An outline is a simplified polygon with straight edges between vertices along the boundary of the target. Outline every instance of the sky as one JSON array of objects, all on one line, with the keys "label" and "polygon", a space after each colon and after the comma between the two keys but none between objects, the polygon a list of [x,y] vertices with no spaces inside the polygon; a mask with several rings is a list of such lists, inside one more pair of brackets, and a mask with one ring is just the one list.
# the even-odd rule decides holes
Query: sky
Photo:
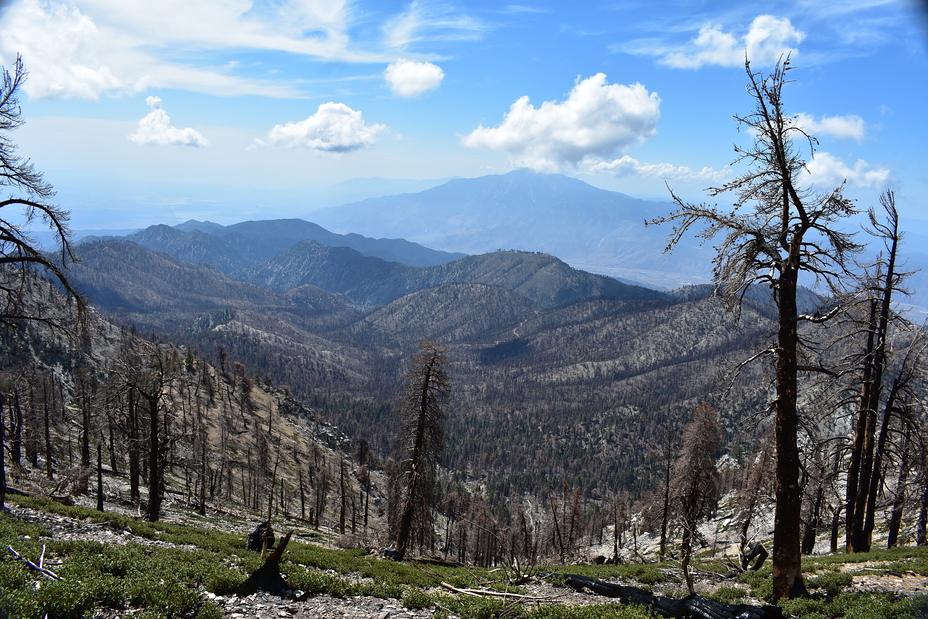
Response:
[{"label": "sky", "polygon": [[903,219],[928,220],[928,11],[925,0],[774,0],[763,3],[629,0],[612,2],[525,0],[515,5],[495,1],[279,0],[0,0],[0,63],[9,70],[20,53],[29,76],[19,96],[25,125],[10,137],[57,190],[56,203],[70,210],[74,229],[125,229],[197,219],[226,224],[252,219],[311,217],[312,210],[366,196],[363,191],[389,193],[418,190],[451,178],[501,174],[519,168],[570,175],[600,187],[639,197],[668,200],[668,187],[686,199],[704,200],[706,190],[739,175],[733,146],[751,140],[731,117],[754,109],[746,90],[745,57],[753,70],[766,73],[788,54],[792,68],[785,96],[787,113],[819,142],[807,165],[810,188],[826,191],[840,184],[864,208],[876,204],[880,192],[894,189]]}]

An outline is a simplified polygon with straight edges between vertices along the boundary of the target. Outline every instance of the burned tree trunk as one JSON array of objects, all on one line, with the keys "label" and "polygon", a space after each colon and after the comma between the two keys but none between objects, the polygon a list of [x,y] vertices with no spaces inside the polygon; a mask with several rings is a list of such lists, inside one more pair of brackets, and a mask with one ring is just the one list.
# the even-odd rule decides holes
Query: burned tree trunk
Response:
[{"label": "burned tree trunk", "polygon": [[777,606],[730,605],[715,601],[696,594],[692,594],[683,599],[677,599],[657,596],[646,590],[634,587],[624,586],[574,574],[564,574],[566,584],[579,592],[585,589],[602,596],[619,599],[621,603],[639,605],[649,608],[662,617],[706,619],[783,619],[782,610]]},{"label": "burned tree trunk", "polygon": [[293,531],[289,531],[284,537],[274,553],[267,557],[262,567],[252,573],[246,581],[240,585],[237,591],[237,595],[242,597],[250,595],[258,591],[264,591],[277,596],[297,599],[301,599],[301,592],[285,581],[280,573],[279,564]]}]

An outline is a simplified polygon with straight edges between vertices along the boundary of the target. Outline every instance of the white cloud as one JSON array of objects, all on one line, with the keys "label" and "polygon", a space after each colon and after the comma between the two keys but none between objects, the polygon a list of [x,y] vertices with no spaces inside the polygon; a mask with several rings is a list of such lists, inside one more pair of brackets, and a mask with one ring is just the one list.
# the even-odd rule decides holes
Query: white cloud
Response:
[{"label": "white cloud", "polygon": [[384,76],[392,91],[396,94],[403,97],[415,97],[438,87],[444,78],[444,73],[440,67],[429,62],[419,62],[407,60],[400,60],[389,65],[385,71]]},{"label": "white cloud", "polygon": [[654,164],[642,163],[638,160],[627,155],[612,161],[600,161],[591,166],[590,172],[605,171],[619,177],[630,176],[636,176],[692,182],[703,182],[716,183],[724,180],[732,174],[729,167],[719,171],[709,167],[705,167],[699,170],[694,170],[686,166],[678,166],[668,163],[658,163]]},{"label": "white cloud", "polygon": [[724,31],[720,25],[708,25],[701,28],[697,37],[690,42],[684,49],[668,53],[663,57],[662,62],[673,67],[696,69],[706,65],[735,66],[743,65],[745,58],[745,51],[753,64],[760,65],[772,64],[787,53],[797,54],[795,46],[805,38],[805,34],[795,29],[788,18],[778,18],[771,15],[760,15],[753,20],[747,32],[740,36]]},{"label": "white cloud", "polygon": [[104,91],[131,89],[133,80],[120,75],[118,70],[106,61],[109,49],[119,42],[102,35],[94,21],[73,6],[60,3],[41,3],[37,0],[23,0],[6,8],[0,24],[0,53],[5,64],[18,53],[22,54],[25,66],[31,75],[23,87],[30,99],[53,98],[74,98],[95,99]]},{"label": "white cloud", "polygon": [[824,116],[817,120],[813,116],[801,113],[796,116],[796,123],[805,131],[813,136],[826,135],[836,138],[849,139],[860,141],[865,137],[866,127],[864,120],[857,115],[835,116]]},{"label": "white cloud", "polygon": [[305,147],[316,151],[340,154],[371,147],[375,142],[377,134],[385,130],[387,126],[380,124],[369,125],[364,122],[361,112],[354,110],[342,103],[329,102],[320,105],[316,113],[302,121],[273,126],[268,134],[266,142],[259,140],[260,144],[288,147]]},{"label": "white cloud", "polygon": [[174,145],[181,145],[197,147],[202,147],[208,145],[208,140],[197,131],[191,128],[179,129],[170,125],[170,118],[161,106],[162,102],[160,97],[148,96],[146,102],[151,109],[149,113],[139,121],[136,132],[128,136],[129,140],[137,144]]},{"label": "white cloud", "polygon": [[858,187],[871,187],[879,189],[884,188],[888,183],[890,175],[890,170],[882,167],[875,167],[860,158],[852,167],[826,152],[817,152],[812,159],[808,162],[806,167],[812,178],[813,184],[820,187],[831,187],[839,185],[845,181],[850,185]]},{"label": "white cloud", "polygon": [[601,159],[645,140],[654,134],[660,113],[660,99],[656,93],[649,93],[643,85],[637,83],[629,86],[607,83],[605,74],[600,73],[577,83],[565,102],[547,101],[535,109],[526,95],[513,103],[501,124],[493,129],[481,126],[462,139],[464,146],[508,152],[515,164],[541,171],[557,171],[566,165],[575,166],[584,160]]},{"label": "white cloud", "polygon": [[266,73],[251,73],[251,64],[211,66],[203,63],[204,52],[219,50],[271,50],[313,58],[350,62],[388,62],[397,56],[395,52],[359,51],[348,35],[353,13],[347,0],[282,0],[272,3],[257,3],[247,0],[212,2],[125,0],[12,0],[5,8],[0,24],[0,63],[8,66],[19,52],[31,76],[24,89],[31,99],[52,98],[74,98],[95,99],[101,96],[140,92],[150,87],[175,88],[221,95],[249,94],[290,98],[301,94],[299,81],[271,80]]}]

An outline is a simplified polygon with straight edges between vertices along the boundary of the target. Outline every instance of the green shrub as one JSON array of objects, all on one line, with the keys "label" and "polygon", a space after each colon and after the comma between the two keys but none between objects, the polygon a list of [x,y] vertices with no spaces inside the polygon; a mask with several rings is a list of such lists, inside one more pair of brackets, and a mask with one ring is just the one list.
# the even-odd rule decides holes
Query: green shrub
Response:
[{"label": "green shrub", "polygon": [[727,604],[741,604],[746,596],[746,592],[743,588],[731,586],[723,586],[718,588],[715,592],[706,596],[707,597],[716,601]]},{"label": "green shrub", "polygon": [[158,612],[169,617],[176,617],[186,613],[194,608],[198,600],[198,595],[193,589],[176,581],[165,580],[154,575],[148,575],[144,577],[135,579],[127,583],[127,592],[130,604]]},{"label": "green shrub", "polygon": [[4,617],[28,619],[39,618],[43,616],[43,612],[34,590],[23,589],[11,590],[0,587],[0,617]]},{"label": "green shrub", "polygon": [[288,582],[294,587],[311,595],[328,594],[334,597],[345,597],[352,594],[351,585],[345,580],[337,575],[315,570],[304,570],[296,570],[288,574]]},{"label": "green shrub", "polygon": [[832,617],[829,605],[825,598],[820,597],[805,597],[785,600],[781,600],[778,605],[781,607],[785,616],[790,616],[803,617],[803,619],[826,619]]},{"label": "green shrub", "polygon": [[411,609],[427,609],[432,607],[434,603],[432,596],[419,589],[409,589],[402,594],[402,602],[405,607]]},{"label": "green shrub", "polygon": [[352,587],[353,595],[376,597],[385,599],[390,598],[401,599],[407,588],[402,585],[388,583],[368,582],[363,582]]},{"label": "green shrub", "polygon": [[222,619],[224,615],[222,609],[213,603],[207,601],[202,604],[194,616],[194,619]]},{"label": "green shrub", "polygon": [[853,585],[853,574],[845,572],[827,572],[808,579],[806,584],[809,589],[822,589],[827,596],[834,597],[841,593],[844,589]]},{"label": "green shrub", "polygon": [[772,576],[770,570],[765,568],[759,571],[748,571],[744,572],[738,576],[738,582],[748,584],[751,588],[751,595],[756,598],[761,599],[769,599],[773,596],[772,581]]}]

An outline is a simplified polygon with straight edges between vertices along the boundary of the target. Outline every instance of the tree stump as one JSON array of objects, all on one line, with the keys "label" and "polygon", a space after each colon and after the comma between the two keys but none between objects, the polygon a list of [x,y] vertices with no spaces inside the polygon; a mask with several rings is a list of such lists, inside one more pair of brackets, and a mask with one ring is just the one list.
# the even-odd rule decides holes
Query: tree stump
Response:
[{"label": "tree stump", "polygon": [[247,596],[259,591],[264,591],[276,596],[297,599],[304,599],[300,591],[285,581],[280,573],[279,564],[293,531],[289,531],[285,536],[275,551],[265,559],[264,565],[252,573],[247,580],[240,585],[236,593],[241,597]]}]

